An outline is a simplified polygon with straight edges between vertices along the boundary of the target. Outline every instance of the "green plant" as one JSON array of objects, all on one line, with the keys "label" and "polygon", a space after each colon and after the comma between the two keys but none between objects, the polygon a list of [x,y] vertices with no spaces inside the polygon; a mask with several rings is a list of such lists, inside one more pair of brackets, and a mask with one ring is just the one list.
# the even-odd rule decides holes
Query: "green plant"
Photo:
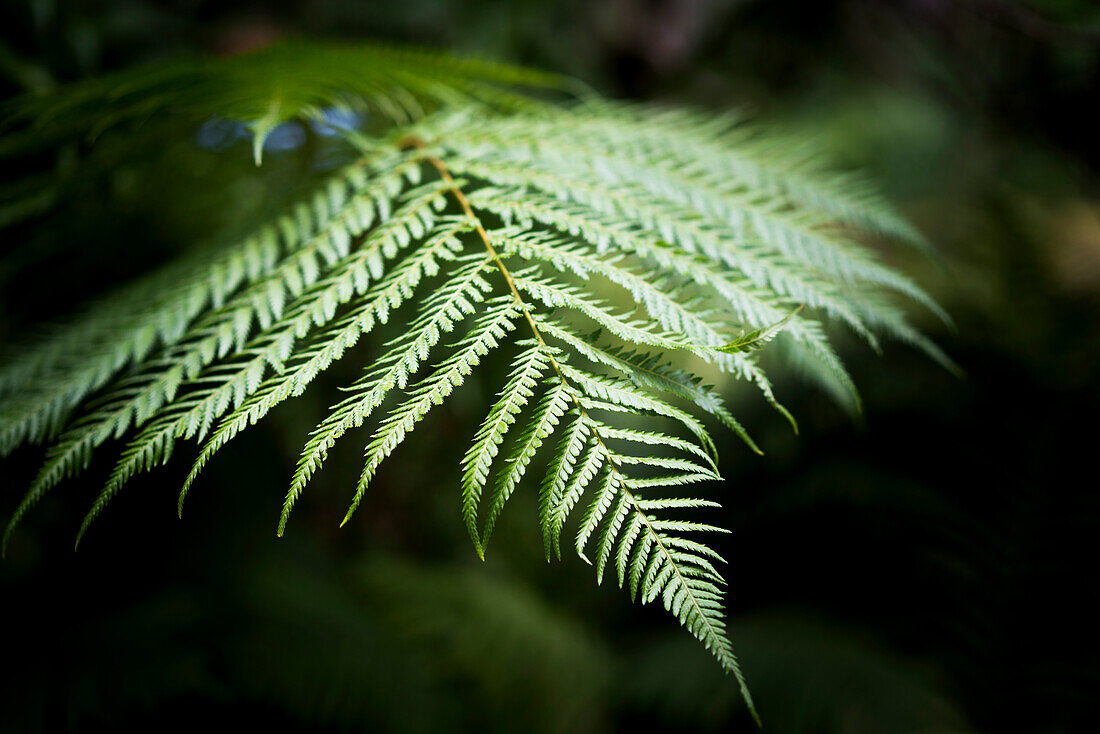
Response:
[{"label": "green plant", "polygon": [[277,524],[281,536],[294,504],[337,440],[354,427],[376,424],[345,522],[352,517],[378,467],[434,405],[442,404],[491,351],[513,353],[510,375],[473,439],[461,467],[461,512],[478,555],[483,555],[495,523],[541,448],[547,464],[540,488],[539,521],[548,558],[559,553],[566,525],[576,516],[575,552],[646,602],[657,599],[735,675],[751,711],[752,701],[725,633],[718,554],[690,535],[722,529],[667,516],[716,503],[684,496],[681,488],[719,478],[715,448],[707,429],[686,406],[708,414],[759,450],[713,389],[685,367],[716,370],[752,384],[789,421],[754,353],[773,340],[783,343],[788,361],[849,406],[859,406],[855,388],[825,334],[825,321],[840,321],[877,349],[880,334],[911,343],[950,366],[940,351],[909,326],[888,295],[900,294],[944,315],[914,282],[881,264],[857,239],[867,232],[926,247],[920,236],[856,178],[826,174],[806,155],[729,117],[610,103],[559,77],[506,66],[385,48],[295,43],[228,60],[180,62],[125,73],[22,100],[10,111],[4,153],[122,130],[155,137],[157,121],[219,117],[247,125],[258,165],[268,136],[291,119],[330,125],[332,108],[369,112],[369,123],[334,129],[346,158],[311,196],[245,238],[186,251],[178,261],[101,300],[49,336],[12,353],[0,372],[0,450],[50,440],[45,464],[10,520],[4,539],[42,495],[88,464],[92,452],[113,437],[129,439],[107,484],[88,512],[77,538],[132,476],[168,460],[179,439],[203,444],[179,496],[180,507],[202,468],[229,440],[306,387],[363,336],[394,318],[405,326],[309,435]]}]

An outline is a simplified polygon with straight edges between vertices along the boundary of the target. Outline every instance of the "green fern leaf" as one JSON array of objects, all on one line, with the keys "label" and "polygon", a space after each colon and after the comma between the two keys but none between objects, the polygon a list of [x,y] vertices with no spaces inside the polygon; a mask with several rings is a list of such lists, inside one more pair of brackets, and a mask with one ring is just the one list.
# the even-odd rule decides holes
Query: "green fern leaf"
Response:
[{"label": "green fern leaf", "polygon": [[[887,266],[859,240],[868,232],[929,250],[927,243],[863,181],[821,170],[814,158],[732,116],[605,102],[562,77],[498,64],[386,47],[295,42],[231,59],[183,60],[82,83],[21,100],[7,121],[0,156],[106,135],[157,135],[162,121],[228,118],[248,127],[257,164],[269,133],[288,119],[322,121],[326,108],[369,110],[371,130],[336,129],[346,159],[309,196],[244,236],[189,248],[178,260],[98,301],[0,362],[0,453],[48,440],[45,462],[11,517],[2,542],[46,493],[85,467],[113,439],[126,440],[111,476],[84,518],[77,540],[133,476],[170,460],[180,441],[202,442],[178,499],[180,510],[198,475],[228,442],[306,388],[360,341],[375,349],[368,366],[307,437],[283,503],[276,534],[282,535],[296,502],[337,441],[357,426],[373,426],[345,522],[353,516],[384,460],[491,355],[510,359],[512,367],[456,472],[462,517],[478,555],[541,451],[537,522],[548,560],[570,532],[578,555],[644,603],[659,601],[735,677],[752,714],[756,711],[726,634],[720,554],[697,536],[722,529],[679,515],[717,506],[694,489],[719,477],[716,444],[699,414],[735,432],[754,453],[760,450],[719,396],[726,381],[748,382],[797,429],[756,354],[774,350],[780,364],[858,410],[859,396],[825,329],[840,324],[877,350],[886,338],[909,344],[955,370],[948,356],[907,322],[900,299],[949,319],[916,283]],[[712,387],[686,368],[703,361],[724,384]],[[371,337],[378,326],[397,321],[400,334],[386,345]]]},{"label": "green fern leaf", "polygon": [[484,556],[477,516],[482,491],[490,474],[492,463],[507,432],[515,421],[516,416],[533,396],[535,387],[549,365],[549,357],[545,346],[534,341],[526,351],[519,354],[513,364],[513,371],[498,400],[490,410],[463,461],[462,505],[464,518],[472,540],[479,555]]}]

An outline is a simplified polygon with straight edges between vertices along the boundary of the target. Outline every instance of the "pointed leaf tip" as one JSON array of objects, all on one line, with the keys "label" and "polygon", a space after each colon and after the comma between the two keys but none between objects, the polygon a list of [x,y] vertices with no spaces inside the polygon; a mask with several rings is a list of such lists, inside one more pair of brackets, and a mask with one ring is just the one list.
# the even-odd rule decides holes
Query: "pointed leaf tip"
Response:
[{"label": "pointed leaf tip", "polygon": [[782,319],[768,326],[743,333],[734,341],[724,345],[713,348],[719,352],[731,353],[752,352],[762,347],[778,335],[791,320],[805,307],[801,304]]},{"label": "pointed leaf tip", "polygon": [[261,117],[253,121],[249,125],[253,132],[253,156],[256,167],[262,166],[262,159],[264,144],[271,131],[279,124],[282,119],[279,112],[281,106],[279,100],[272,100],[267,112]]},{"label": "pointed leaf tip", "polygon": [[254,134],[253,143],[253,156],[255,165],[259,168],[262,164],[262,155],[264,139],[266,138],[266,134],[260,135],[262,134],[258,131]]}]

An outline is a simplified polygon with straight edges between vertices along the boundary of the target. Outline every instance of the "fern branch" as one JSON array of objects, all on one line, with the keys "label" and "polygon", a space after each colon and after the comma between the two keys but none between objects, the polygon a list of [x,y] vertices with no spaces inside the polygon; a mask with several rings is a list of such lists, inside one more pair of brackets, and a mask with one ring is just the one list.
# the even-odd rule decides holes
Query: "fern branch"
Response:
[{"label": "fern branch", "polygon": [[[484,355],[497,346],[501,338],[514,327],[513,320],[519,316],[520,310],[510,302],[510,296],[504,296],[505,303],[500,307],[501,299],[487,304],[488,309],[468,336],[458,346],[460,351],[439,365],[436,371],[412,390],[410,399],[396,409],[382,422],[368,446],[366,453],[367,460],[351,504],[341,524],[346,524],[357,508],[380,463],[391,453],[413,427],[433,406],[441,403],[470,373]],[[476,528],[473,534],[476,543]]]},{"label": "fern branch", "polygon": [[208,438],[185,483],[179,498],[180,509],[193,482],[212,455],[240,432],[261,419],[273,408],[288,398],[302,394],[315,377],[336,360],[364,334],[369,333],[375,325],[387,323],[391,312],[411,298],[423,278],[438,274],[441,261],[452,260],[464,247],[457,236],[468,229],[468,224],[461,221],[437,232],[364,296],[362,302],[353,307],[345,318],[316,335],[311,346],[299,353],[290,367],[269,379],[232,413],[224,418],[216,431]]},{"label": "fern branch", "polygon": [[462,509],[467,528],[479,556],[484,556],[477,520],[477,512],[482,493],[489,475],[492,461],[497,455],[506,434],[516,420],[516,416],[533,396],[535,387],[550,363],[546,346],[536,342],[518,355],[513,363],[513,372],[500,394],[500,398],[491,408],[462,462],[463,469],[462,494]]},{"label": "fern branch", "polygon": [[412,324],[410,332],[399,338],[389,352],[379,360],[374,369],[349,389],[351,395],[339,404],[311,435],[304,448],[285,500],[279,523],[278,534],[282,534],[293,506],[311,477],[320,467],[335,441],[350,429],[358,427],[378,407],[393,388],[403,388],[443,333],[451,331],[458,322],[473,312],[475,303],[482,301],[490,287],[483,277],[489,261],[483,256],[460,258],[461,267],[453,273],[447,284],[436,291],[424,305],[422,316]]},{"label": "fern branch", "polygon": [[[658,533],[660,528],[673,529],[672,525],[659,526],[648,517],[643,517],[643,523],[663,557],[664,568],[670,569],[675,581],[655,579],[647,587],[653,598],[664,588],[664,606],[716,656],[723,667],[735,676],[751,713],[759,721],[751,696],[724,632],[719,606],[699,597],[699,591],[709,591],[709,583],[695,578],[688,584],[689,573],[680,567],[684,557],[670,552]],[[570,394],[580,420],[591,421],[580,396],[570,384],[576,380],[599,397],[677,418],[691,429],[702,442],[713,450],[709,435],[688,415],[652,397],[583,373],[560,363],[548,349],[537,322],[520,295],[516,279],[504,263],[459,186],[455,184],[451,190],[465,212],[477,223],[476,229],[490,257],[496,264],[508,285],[516,308],[523,313],[540,352],[551,365],[559,381]],[[578,471],[573,474],[563,490],[559,506],[551,508],[551,536],[555,546],[565,517],[601,463],[612,456],[593,422],[592,441]],[[634,499],[627,489],[627,481],[613,459],[606,466],[606,477],[596,501],[590,507],[578,537],[578,551],[583,555],[583,546],[605,513],[616,493],[626,495],[623,501],[632,503]],[[403,433],[385,430],[385,423],[368,450],[368,464],[345,522],[357,505],[379,455],[387,453]],[[401,411],[391,425],[407,427],[409,414],[415,416],[431,392],[426,392],[412,408]],[[453,181],[445,163],[434,157],[429,160],[445,181]],[[480,541],[474,534],[474,541],[481,553]],[[440,380],[445,384],[451,384],[450,378]]]}]

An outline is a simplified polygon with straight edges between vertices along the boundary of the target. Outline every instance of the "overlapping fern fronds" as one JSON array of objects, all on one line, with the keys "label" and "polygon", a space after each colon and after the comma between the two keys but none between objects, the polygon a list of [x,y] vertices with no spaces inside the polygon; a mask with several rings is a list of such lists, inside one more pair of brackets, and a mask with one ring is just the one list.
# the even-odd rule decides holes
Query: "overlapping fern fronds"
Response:
[{"label": "overlapping fern fronds", "polygon": [[700,537],[722,530],[682,514],[716,504],[684,491],[720,475],[706,416],[756,446],[716,392],[684,367],[702,362],[752,386],[790,421],[757,359],[757,349],[779,339],[804,371],[843,401],[858,403],[854,385],[825,333],[825,322],[843,323],[875,349],[884,337],[908,342],[949,364],[936,347],[908,325],[892,298],[908,299],[943,315],[916,283],[884,265],[857,240],[865,231],[924,247],[924,240],[861,182],[821,173],[732,118],[614,104],[591,98],[556,104],[523,97],[515,85],[564,87],[558,78],[506,67],[383,49],[299,45],[221,63],[203,61],[126,74],[27,105],[16,117],[41,130],[86,115],[90,106],[113,100],[102,127],[140,116],[177,113],[219,114],[249,121],[258,142],[278,122],[332,105],[374,106],[392,119],[385,129],[341,132],[359,153],[310,199],[242,241],[198,252],[101,301],[47,339],[14,352],[0,370],[0,451],[49,440],[45,464],[9,522],[8,533],[48,491],[86,466],[93,452],[113,437],[127,443],[79,534],[134,475],[167,461],[180,440],[200,442],[199,454],[180,494],[180,505],[211,457],[241,432],[308,385],[357,342],[393,318],[408,319],[308,437],[287,493],[277,533],[336,441],[361,425],[372,431],[345,523],[360,504],[382,461],[494,351],[510,354],[511,369],[455,474],[462,514],[477,553],[484,554],[495,524],[532,466],[546,467],[533,481],[547,556],[558,555],[564,537],[583,558],[645,602],[657,599],[733,673],[752,704],[726,635],[720,557]]}]

